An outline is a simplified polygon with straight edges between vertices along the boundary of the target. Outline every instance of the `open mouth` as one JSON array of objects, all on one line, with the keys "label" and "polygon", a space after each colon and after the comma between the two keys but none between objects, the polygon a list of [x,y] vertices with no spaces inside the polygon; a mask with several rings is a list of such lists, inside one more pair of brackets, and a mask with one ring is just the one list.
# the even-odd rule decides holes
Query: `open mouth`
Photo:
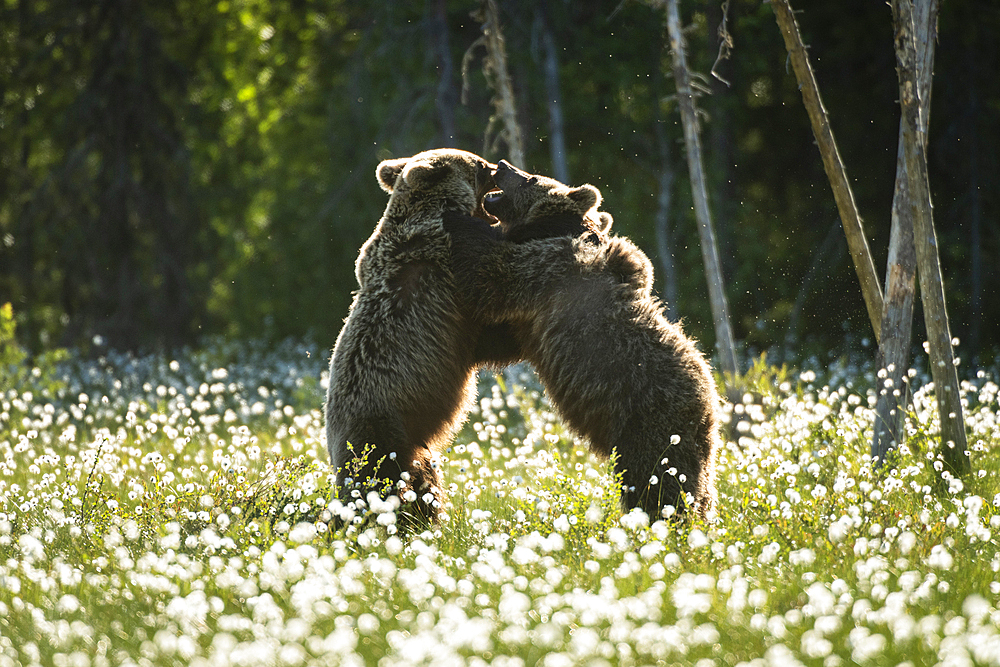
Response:
[{"label": "open mouth", "polygon": [[503,197],[503,190],[495,189],[486,193],[483,197],[476,211],[475,215],[486,220],[491,224],[496,224],[501,221],[488,209],[496,205]]}]

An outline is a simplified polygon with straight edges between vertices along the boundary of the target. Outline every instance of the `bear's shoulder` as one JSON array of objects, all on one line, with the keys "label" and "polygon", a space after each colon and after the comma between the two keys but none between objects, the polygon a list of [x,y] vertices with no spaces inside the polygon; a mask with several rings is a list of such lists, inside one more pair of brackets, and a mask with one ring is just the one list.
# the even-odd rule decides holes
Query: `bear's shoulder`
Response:
[{"label": "bear's shoulder", "polygon": [[653,267],[647,255],[628,238],[615,236],[610,238],[606,244],[604,253],[606,270],[610,271],[621,276],[623,282],[639,292],[648,296],[651,292],[653,281]]}]

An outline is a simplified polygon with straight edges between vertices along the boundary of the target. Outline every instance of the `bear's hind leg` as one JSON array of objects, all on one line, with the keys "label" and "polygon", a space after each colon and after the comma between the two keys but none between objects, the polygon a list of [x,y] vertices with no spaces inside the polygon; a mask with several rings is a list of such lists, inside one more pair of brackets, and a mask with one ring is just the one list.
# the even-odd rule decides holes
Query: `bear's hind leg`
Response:
[{"label": "bear's hind leg", "polygon": [[670,515],[675,518],[684,514],[688,508],[689,502],[684,489],[692,489],[694,485],[686,468],[679,470],[679,459],[673,446],[669,446],[658,452],[648,445],[650,439],[641,437],[633,441],[618,442],[614,449],[618,453],[615,462],[615,472],[621,478],[622,490],[621,502],[623,511],[627,512],[634,508],[639,508],[646,512],[651,522],[664,518],[664,510],[669,506],[674,507]]},{"label": "bear's hind leg", "polygon": [[658,466],[652,470],[634,472],[627,469],[620,469],[616,465],[616,472],[620,473],[622,481],[622,503],[623,511],[627,512],[634,508],[639,508],[646,512],[651,522],[664,518],[663,511],[669,505],[675,509],[671,516],[683,515],[686,507],[683,488],[676,477],[669,474],[666,466]]},{"label": "bear's hind leg", "polygon": [[410,531],[438,520],[445,498],[440,470],[430,448],[424,443],[414,444],[406,434],[401,421],[394,425],[392,420],[379,419],[366,421],[365,428],[355,431],[366,434],[356,440],[369,443],[355,448],[341,465],[337,474],[338,497],[344,504],[361,499],[367,504],[368,494],[374,490],[384,500],[394,495],[399,501],[396,511],[396,523],[401,531]]},{"label": "bear's hind leg", "polygon": [[411,459],[406,467],[406,480],[400,494],[402,503],[397,515],[397,524],[402,531],[409,532],[422,528],[439,520],[441,511],[446,499],[443,482],[438,461],[433,456],[429,448],[423,446],[411,455]]},{"label": "bear's hind leg", "polygon": [[355,419],[344,435],[336,436],[337,440],[331,446],[331,458],[337,470],[337,496],[344,503],[360,498],[365,500],[370,491],[377,491],[381,497],[397,494],[403,468],[400,462],[408,459],[408,453],[412,448],[401,419],[397,416],[381,416]]}]

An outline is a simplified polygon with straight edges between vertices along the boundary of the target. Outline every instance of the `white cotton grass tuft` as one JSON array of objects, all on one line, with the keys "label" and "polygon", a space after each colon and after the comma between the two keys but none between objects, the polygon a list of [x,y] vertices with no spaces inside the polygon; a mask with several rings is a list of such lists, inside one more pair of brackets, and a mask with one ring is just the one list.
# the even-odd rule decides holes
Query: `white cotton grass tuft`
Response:
[{"label": "white cotton grass tuft", "polygon": [[[819,372],[766,370],[739,406],[724,406],[743,426],[719,450],[717,519],[701,521],[683,501],[659,517],[619,510],[613,467],[597,458],[561,424],[537,381],[520,368],[505,372],[503,389],[486,376],[468,423],[441,458],[442,496],[403,487],[334,494],[325,449],[321,394],[327,380],[322,350],[289,343],[249,350],[220,341],[215,348],[161,358],[107,353],[103,361],[72,355],[58,373],[27,374],[25,385],[0,391],[0,510],[0,612],[12,634],[6,650],[14,664],[91,664],[96,648],[124,663],[373,664],[382,659],[463,664],[488,654],[496,665],[518,665],[531,650],[540,664],[684,663],[803,664],[1000,662],[993,643],[1000,606],[998,535],[1000,495],[993,476],[1000,447],[997,382],[989,370],[963,385],[974,474],[958,483],[940,466],[934,397],[920,373],[904,374],[913,402],[897,464],[885,470],[866,461],[878,375],[862,367],[834,364]],[[440,525],[414,525],[391,491],[404,493],[402,500],[440,502],[447,516]],[[664,452],[663,466],[649,476],[651,490],[681,476]]]}]

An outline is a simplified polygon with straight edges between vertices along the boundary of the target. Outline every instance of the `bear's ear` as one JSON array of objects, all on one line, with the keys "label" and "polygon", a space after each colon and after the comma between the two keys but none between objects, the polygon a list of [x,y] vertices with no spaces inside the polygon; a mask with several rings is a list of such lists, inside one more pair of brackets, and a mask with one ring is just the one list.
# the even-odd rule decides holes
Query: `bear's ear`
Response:
[{"label": "bear's ear", "polygon": [[568,193],[569,199],[577,203],[581,206],[582,210],[587,211],[600,205],[602,198],[598,189],[588,184],[585,184],[579,187],[571,189]]},{"label": "bear's ear", "polygon": [[441,182],[451,173],[452,167],[446,163],[434,163],[424,160],[413,161],[408,163],[403,171],[402,176],[407,185],[412,188],[426,188],[431,187]]},{"label": "bear's ear", "polygon": [[613,218],[610,213],[600,211],[597,215],[597,223],[599,231],[603,233],[608,233],[613,223]]},{"label": "bear's ear", "polygon": [[408,158],[403,158],[392,160],[386,160],[380,163],[376,170],[376,176],[380,186],[386,192],[391,194],[394,188],[396,180],[408,162]]}]

